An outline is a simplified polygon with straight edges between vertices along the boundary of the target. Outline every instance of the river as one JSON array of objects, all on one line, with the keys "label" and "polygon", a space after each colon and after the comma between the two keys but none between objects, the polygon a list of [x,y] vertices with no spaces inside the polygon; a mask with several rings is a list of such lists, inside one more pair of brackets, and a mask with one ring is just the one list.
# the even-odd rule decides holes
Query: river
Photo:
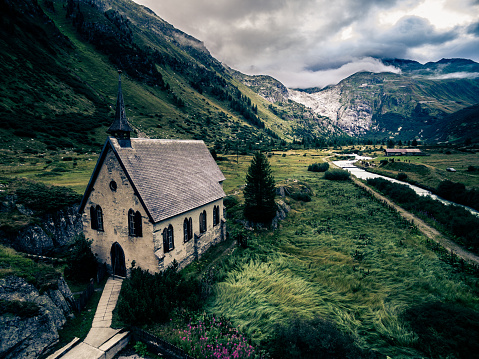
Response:
[{"label": "river", "polygon": [[419,195],[424,196],[428,196],[443,203],[447,205],[455,205],[460,206],[464,208],[473,214],[479,217],[479,212],[472,208],[459,204],[446,200],[434,194],[429,191],[424,189],[405,182],[400,181],[396,179],[373,173],[364,170],[355,166],[354,163],[359,160],[369,160],[373,158],[369,157],[361,156],[354,154],[343,155],[353,157],[353,159],[345,160],[333,161],[333,164],[339,167],[348,171],[353,175],[358,178],[364,180],[371,178],[382,178],[392,182],[398,183],[409,186],[412,189]]}]

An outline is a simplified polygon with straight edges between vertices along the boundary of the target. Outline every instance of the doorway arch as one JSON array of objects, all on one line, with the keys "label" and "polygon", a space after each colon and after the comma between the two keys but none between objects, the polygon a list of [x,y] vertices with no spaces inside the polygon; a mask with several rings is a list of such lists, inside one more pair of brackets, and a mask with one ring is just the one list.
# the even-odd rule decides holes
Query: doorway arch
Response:
[{"label": "doorway arch", "polygon": [[126,272],[125,257],[124,252],[122,248],[118,242],[116,242],[112,245],[110,255],[111,253],[111,261],[112,271],[113,275],[121,276],[122,277],[126,277]]}]

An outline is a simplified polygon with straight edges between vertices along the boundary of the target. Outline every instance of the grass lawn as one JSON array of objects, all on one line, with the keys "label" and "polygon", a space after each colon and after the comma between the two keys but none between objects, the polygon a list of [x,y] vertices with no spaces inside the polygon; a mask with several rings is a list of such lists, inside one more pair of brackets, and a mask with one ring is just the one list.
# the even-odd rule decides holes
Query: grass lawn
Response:
[{"label": "grass lawn", "polygon": [[[469,188],[479,188],[479,172],[469,172],[467,167],[472,166],[479,167],[479,154],[470,153],[466,153],[458,151],[453,151],[449,154],[445,153],[441,150],[424,150],[429,156],[394,157],[394,162],[381,167],[368,168],[373,172],[396,178],[399,172],[407,173],[408,179],[418,183],[424,186],[436,188],[442,180],[447,180],[463,183]],[[385,157],[381,156],[374,159],[374,162],[377,166],[381,160],[389,160],[393,157]],[[449,172],[445,170],[450,167],[454,168],[457,172]]]},{"label": "grass lawn", "polygon": [[[296,316],[307,318],[319,316],[331,319],[344,331],[354,335],[361,347],[377,350],[381,353],[396,358],[421,356],[425,350],[419,343],[418,335],[403,317],[404,310],[438,301],[457,305],[479,311],[479,286],[477,278],[457,273],[426,247],[426,239],[393,212],[376,202],[350,182],[337,182],[325,180],[323,175],[306,171],[309,163],[318,162],[318,158],[291,153],[284,156],[274,156],[269,159],[278,183],[287,179],[304,181],[309,184],[314,193],[312,201],[307,203],[290,201],[293,210],[277,231],[255,232],[247,250],[237,249],[218,266],[217,271],[220,280],[214,287],[215,296],[207,308],[210,313],[227,316],[258,343],[270,336],[276,323],[286,323]],[[220,162],[227,178],[225,188],[230,194],[245,180],[233,169],[237,162]],[[241,158],[238,165],[244,174],[249,164],[248,159]]]}]

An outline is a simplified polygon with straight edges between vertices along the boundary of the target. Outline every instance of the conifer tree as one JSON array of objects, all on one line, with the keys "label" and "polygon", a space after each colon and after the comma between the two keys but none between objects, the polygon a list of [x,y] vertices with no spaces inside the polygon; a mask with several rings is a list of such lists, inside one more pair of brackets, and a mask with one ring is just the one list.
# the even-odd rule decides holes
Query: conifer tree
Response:
[{"label": "conifer tree", "polygon": [[258,151],[253,158],[246,177],[246,185],[244,189],[245,206],[244,207],[244,214],[247,219],[254,222],[268,223],[273,219],[276,213],[275,195],[276,195],[275,183],[268,160],[262,153]]}]

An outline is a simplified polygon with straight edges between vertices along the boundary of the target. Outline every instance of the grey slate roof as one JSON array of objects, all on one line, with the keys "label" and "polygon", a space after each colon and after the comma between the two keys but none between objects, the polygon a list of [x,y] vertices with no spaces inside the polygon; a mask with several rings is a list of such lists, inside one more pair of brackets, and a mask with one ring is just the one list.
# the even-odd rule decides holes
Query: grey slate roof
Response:
[{"label": "grey slate roof", "polygon": [[226,180],[203,141],[189,140],[174,140],[131,138],[131,147],[121,147],[116,138],[109,137],[103,151],[86,192],[80,210],[82,211],[99,170],[108,148],[112,148],[120,162],[151,219],[155,223],[204,205],[224,197],[225,195],[220,182]]}]

